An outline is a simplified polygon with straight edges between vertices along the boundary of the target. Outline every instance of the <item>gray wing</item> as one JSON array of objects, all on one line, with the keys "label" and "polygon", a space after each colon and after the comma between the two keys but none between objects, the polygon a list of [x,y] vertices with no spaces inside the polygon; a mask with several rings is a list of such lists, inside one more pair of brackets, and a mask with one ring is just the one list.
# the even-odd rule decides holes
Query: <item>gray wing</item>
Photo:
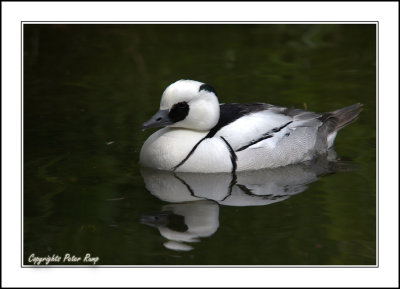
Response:
[{"label": "gray wing", "polygon": [[[238,152],[248,149],[258,148],[262,141],[264,145],[267,142],[275,145],[283,138],[290,136],[291,132],[301,127],[305,128],[318,129],[323,123],[321,120],[322,114],[299,109],[275,106],[268,104],[257,104],[253,106],[247,106],[246,113],[241,114],[239,117],[219,128],[214,135],[224,137],[230,144],[234,151]],[[230,104],[235,107],[238,104]]]}]

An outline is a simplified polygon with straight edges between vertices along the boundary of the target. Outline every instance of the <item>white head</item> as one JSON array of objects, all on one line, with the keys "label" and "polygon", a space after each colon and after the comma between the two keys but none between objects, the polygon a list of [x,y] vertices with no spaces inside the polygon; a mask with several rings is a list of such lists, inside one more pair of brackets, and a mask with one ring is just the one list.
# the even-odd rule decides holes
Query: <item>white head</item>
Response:
[{"label": "white head", "polygon": [[209,130],[217,124],[220,112],[219,103],[214,89],[210,86],[201,82],[190,80],[178,80],[167,87],[162,96],[160,104],[160,110],[148,121],[142,124],[143,129],[162,126],[179,127],[203,131]]}]

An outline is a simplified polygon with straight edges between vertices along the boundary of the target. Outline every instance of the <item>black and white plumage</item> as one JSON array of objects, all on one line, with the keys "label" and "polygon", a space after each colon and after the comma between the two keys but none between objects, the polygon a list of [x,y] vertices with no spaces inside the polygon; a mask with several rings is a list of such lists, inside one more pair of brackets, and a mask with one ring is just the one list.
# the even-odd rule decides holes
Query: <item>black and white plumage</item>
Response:
[{"label": "black and white plumage", "polygon": [[162,126],[167,126],[156,132],[147,139],[142,148],[140,155],[140,163],[144,166],[162,170],[173,171],[213,173],[220,172],[230,172],[278,167],[309,160],[318,155],[326,153],[332,146],[338,130],[355,120],[361,110],[362,105],[358,103],[348,107],[325,113],[317,113],[299,109],[281,107],[263,103],[240,103],[219,104],[215,91],[212,87],[201,82],[190,80],[180,80],[167,87],[162,96],[159,111],[148,121],[143,124],[143,129]]}]

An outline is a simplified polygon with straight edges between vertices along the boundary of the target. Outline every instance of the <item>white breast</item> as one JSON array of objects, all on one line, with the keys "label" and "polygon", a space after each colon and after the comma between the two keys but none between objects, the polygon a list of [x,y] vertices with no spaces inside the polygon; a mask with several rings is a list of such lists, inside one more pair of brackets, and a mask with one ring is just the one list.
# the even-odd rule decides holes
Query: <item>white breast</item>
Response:
[{"label": "white breast", "polygon": [[223,140],[219,137],[212,138],[208,138],[202,141],[201,143],[187,161],[183,165],[176,169],[177,172],[194,172],[192,171],[211,173],[227,172],[232,171],[232,163],[230,154],[229,149]]},{"label": "white breast", "polygon": [[191,150],[208,132],[202,132],[179,128],[164,128],[157,131],[148,138],[143,145],[140,154],[140,161],[141,165],[161,170],[171,170],[188,155]]},{"label": "white breast", "polygon": [[[201,132],[179,128],[163,128],[149,137],[144,144],[140,153],[140,161],[141,165],[162,170],[172,170],[186,158],[196,144],[206,136],[208,132]],[[228,147],[220,137],[206,138],[201,142],[187,160],[183,164],[176,168],[176,172],[204,172],[208,173],[227,172],[232,171],[232,164],[230,152]]]}]

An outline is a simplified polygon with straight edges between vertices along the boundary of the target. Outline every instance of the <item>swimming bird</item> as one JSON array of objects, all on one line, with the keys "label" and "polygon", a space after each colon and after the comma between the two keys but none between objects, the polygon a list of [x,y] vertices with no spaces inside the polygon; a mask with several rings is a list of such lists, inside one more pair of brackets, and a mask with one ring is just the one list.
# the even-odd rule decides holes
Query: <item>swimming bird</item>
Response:
[{"label": "swimming bird", "polygon": [[332,148],[338,131],[356,119],[360,112],[362,104],[358,103],[334,111],[323,113],[317,113],[301,109],[281,107],[265,103],[219,103],[215,89],[211,86],[202,82],[191,80],[178,80],[168,86],[162,94],[159,111],[142,125],[142,129],[165,127],[153,133],[144,143],[140,153],[140,164],[145,167],[168,171],[209,173],[230,172],[253,170],[278,167],[310,160],[319,155],[326,154]]}]

